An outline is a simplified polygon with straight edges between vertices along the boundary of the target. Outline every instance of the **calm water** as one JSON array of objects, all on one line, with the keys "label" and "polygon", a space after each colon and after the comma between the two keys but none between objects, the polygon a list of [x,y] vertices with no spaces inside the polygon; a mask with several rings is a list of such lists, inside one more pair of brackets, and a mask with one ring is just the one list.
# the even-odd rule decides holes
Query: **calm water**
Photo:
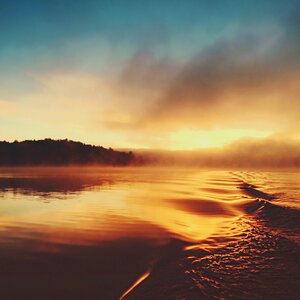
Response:
[{"label": "calm water", "polygon": [[300,295],[300,174],[295,171],[270,172],[246,171],[216,171],[172,169],[114,169],[80,168],[2,169],[0,176],[0,299],[147,299],[151,300],[162,299],[298,299]]}]

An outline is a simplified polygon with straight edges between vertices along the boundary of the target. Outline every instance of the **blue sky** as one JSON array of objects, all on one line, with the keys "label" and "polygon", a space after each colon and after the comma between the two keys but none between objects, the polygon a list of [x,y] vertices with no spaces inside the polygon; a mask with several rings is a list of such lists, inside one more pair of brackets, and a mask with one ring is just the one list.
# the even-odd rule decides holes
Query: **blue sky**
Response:
[{"label": "blue sky", "polygon": [[[120,48],[119,52],[123,51],[122,46],[129,48],[124,50],[131,51],[144,47],[150,50],[160,50],[166,55],[171,55],[183,49],[180,54],[184,55],[184,50],[188,53],[198,51],[201,46],[205,45],[221,35],[234,34],[234,30],[259,24],[264,24],[279,21],[292,11],[297,1],[286,1],[266,0],[262,1],[248,0],[202,1],[196,0],[182,1],[103,1],[89,0],[85,1],[67,0],[2,0],[0,6],[0,33],[1,39],[0,58],[10,65],[16,60],[20,63],[33,60],[36,55],[58,58],[65,54],[63,50],[68,43],[74,42],[80,44],[80,40],[94,39],[107,44],[112,48]],[[170,44],[170,40],[175,42]]]},{"label": "blue sky", "polygon": [[[178,60],[185,60],[216,40],[237,34],[242,30],[250,30],[254,27],[259,28],[280,22],[293,10],[297,2],[292,0],[287,1],[269,0],[260,1],[254,0],[203,0],[144,1],[90,0],[85,1],[71,0],[1,0],[0,7],[0,53],[2,92],[17,83],[20,90],[27,87],[34,88],[35,84],[28,77],[26,73],[41,69],[56,68],[83,69],[93,71],[103,68],[121,68],[124,62],[137,51],[148,51],[157,56],[174,58]],[[113,60],[114,64],[108,65]]]},{"label": "blue sky", "polygon": [[[132,133],[135,125],[147,128],[155,141],[159,141],[156,130],[152,133],[147,124],[140,125],[141,120],[128,121],[134,113],[145,120],[158,116],[162,119],[167,119],[166,114],[155,111],[154,106],[158,106],[161,112],[166,106],[169,113],[175,106],[183,112],[180,102],[185,107],[187,102],[191,110],[181,117],[183,122],[195,130],[207,130],[207,124],[198,124],[193,114],[204,102],[199,98],[203,94],[211,96],[211,92],[205,88],[196,91],[196,86],[203,85],[203,75],[213,77],[212,82],[207,83],[213,90],[230,89],[222,76],[230,74],[229,70],[233,64],[236,68],[235,72],[251,78],[253,64],[256,68],[265,88],[268,89],[266,77],[282,68],[284,74],[292,72],[290,65],[287,69],[288,60],[297,60],[299,56],[292,57],[291,53],[298,53],[298,41],[294,42],[299,31],[299,24],[294,22],[292,26],[293,30],[289,29],[289,22],[299,7],[296,0],[283,1],[275,0],[226,0],[120,1],[88,0],[84,1],[72,0],[0,0],[0,104],[4,113],[0,115],[1,139],[32,138],[45,136],[83,138],[85,130],[99,126],[108,130],[107,124],[114,125],[111,134],[123,145],[147,146],[138,133]],[[116,117],[104,122],[100,120],[90,124],[85,120],[80,134],[76,135],[71,127],[65,124],[65,132],[53,127],[54,119],[35,121],[25,119],[28,113],[41,114],[44,105],[57,106],[56,110],[64,109],[64,103],[75,101],[72,92],[72,82],[76,82],[78,88],[83,85],[76,95],[81,95],[82,106],[99,106],[98,111],[107,116],[107,111],[101,111],[101,107],[107,107],[109,102],[116,107],[107,109]],[[168,99],[175,83],[179,86],[183,84],[191,87],[190,91],[180,90],[177,94],[185,95],[179,99]],[[104,138],[101,134],[89,133],[85,140],[89,142],[100,143]],[[210,61],[232,61],[225,65],[226,73]],[[215,122],[214,127],[225,129],[228,124]],[[238,82],[246,90],[244,94],[251,94],[250,87],[244,87],[244,83]],[[227,130],[236,130],[236,121],[231,123]],[[266,64],[269,73],[265,74],[259,69]],[[253,58],[255,52],[255,63],[248,64],[249,54]],[[124,102],[110,99],[122,98],[125,94],[127,98]],[[116,108],[124,105],[124,111],[118,113]],[[175,130],[167,120],[167,130]],[[44,132],[35,133],[36,127],[43,128]],[[113,139],[107,139],[107,143],[117,144]],[[71,88],[66,92],[62,87],[63,85]],[[195,70],[190,66],[194,64],[200,67]],[[116,119],[122,119],[121,125],[116,123]],[[181,128],[181,135],[189,129]],[[229,98],[222,93],[220,99]],[[263,97],[271,91],[264,90]],[[230,105],[222,99],[219,103]],[[152,114],[145,113],[146,110],[153,110]],[[74,112],[73,121],[79,116]],[[176,118],[178,110],[170,118]],[[90,95],[90,90],[94,90],[96,94]],[[172,140],[177,135],[172,131]],[[148,109],[148,102],[154,105]],[[124,76],[129,80],[124,84]],[[210,99],[208,103],[217,103]],[[121,131],[122,125],[127,130]],[[122,90],[125,84],[127,91]],[[269,129],[261,135],[269,133]],[[40,110],[34,110],[40,106]]]}]

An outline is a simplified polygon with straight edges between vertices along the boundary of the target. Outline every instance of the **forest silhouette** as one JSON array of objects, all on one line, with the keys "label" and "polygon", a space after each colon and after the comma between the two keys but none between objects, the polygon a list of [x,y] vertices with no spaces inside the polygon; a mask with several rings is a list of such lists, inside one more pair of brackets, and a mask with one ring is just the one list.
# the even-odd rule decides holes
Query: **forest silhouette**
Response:
[{"label": "forest silhouette", "polygon": [[119,166],[128,165],[132,162],[134,157],[132,152],[128,152],[116,151],[110,148],[109,149],[99,146],[85,144],[66,139],[60,140],[45,139],[43,140],[31,140],[8,142],[4,141],[0,142],[0,166],[45,166],[82,165],[98,165]]}]

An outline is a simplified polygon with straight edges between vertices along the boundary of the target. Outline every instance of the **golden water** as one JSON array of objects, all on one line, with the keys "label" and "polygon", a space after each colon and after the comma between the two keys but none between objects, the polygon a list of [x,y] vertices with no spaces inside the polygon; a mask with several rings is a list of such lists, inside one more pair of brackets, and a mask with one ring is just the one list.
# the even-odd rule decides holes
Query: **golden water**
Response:
[{"label": "golden water", "polygon": [[[233,298],[274,297],[295,296],[298,292],[296,281],[300,272],[293,268],[299,261],[299,207],[300,186],[298,171],[286,171],[276,172],[185,169],[141,168],[21,168],[9,169],[1,168],[0,173],[0,270],[1,282],[0,293],[1,299],[141,299],[180,299]],[[267,291],[274,281],[290,288],[285,293],[279,288]]]}]

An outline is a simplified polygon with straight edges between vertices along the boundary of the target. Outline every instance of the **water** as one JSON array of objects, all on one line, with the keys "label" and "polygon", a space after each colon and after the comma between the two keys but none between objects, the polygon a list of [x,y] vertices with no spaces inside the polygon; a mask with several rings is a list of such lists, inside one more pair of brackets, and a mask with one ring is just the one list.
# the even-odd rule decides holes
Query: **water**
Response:
[{"label": "water", "polygon": [[300,294],[300,184],[298,171],[265,172],[252,171],[161,169],[139,168],[135,169],[67,168],[31,168],[8,169],[1,168],[0,176],[0,299],[152,299],[298,299]]}]

